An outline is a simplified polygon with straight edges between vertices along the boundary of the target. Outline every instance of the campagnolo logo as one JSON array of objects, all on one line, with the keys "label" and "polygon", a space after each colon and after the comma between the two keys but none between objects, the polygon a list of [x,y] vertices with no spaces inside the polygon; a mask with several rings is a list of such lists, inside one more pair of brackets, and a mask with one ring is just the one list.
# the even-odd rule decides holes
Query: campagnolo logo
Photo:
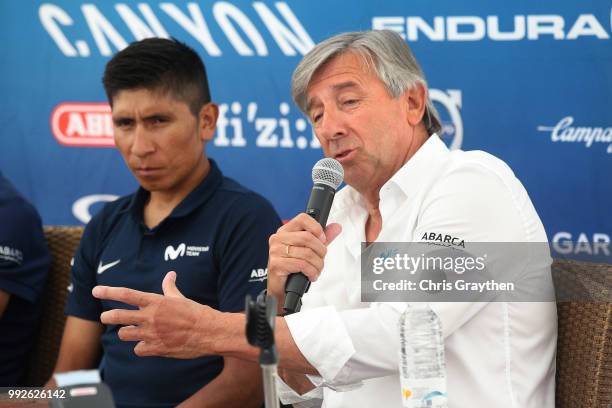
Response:
[{"label": "campagnolo logo", "polygon": [[442,124],[442,130],[440,136],[450,149],[452,150],[461,148],[463,139],[463,124],[460,110],[462,106],[462,94],[460,90],[450,89],[445,92],[438,89],[429,89],[429,94],[432,101],[438,110]]},{"label": "campagnolo logo", "polygon": [[573,116],[566,116],[559,121],[555,126],[538,126],[536,130],[548,133],[551,141],[555,143],[575,143],[582,144],[585,148],[589,148],[595,144],[607,144],[606,153],[612,154],[612,127],[605,127],[575,126]]},{"label": "campagnolo logo", "polygon": [[593,38],[601,40],[607,40],[611,38],[602,21],[594,14],[586,13],[575,16],[567,17],[555,14],[500,16],[494,15],[484,16],[438,16],[428,19],[417,16],[376,16],[372,18],[372,29],[386,29],[398,32],[402,37],[411,42],[418,41],[425,38],[431,41],[454,41],[458,42],[479,41],[486,39],[493,41],[507,41],[537,40],[541,38],[547,38],[555,40],[577,40],[581,38]]}]

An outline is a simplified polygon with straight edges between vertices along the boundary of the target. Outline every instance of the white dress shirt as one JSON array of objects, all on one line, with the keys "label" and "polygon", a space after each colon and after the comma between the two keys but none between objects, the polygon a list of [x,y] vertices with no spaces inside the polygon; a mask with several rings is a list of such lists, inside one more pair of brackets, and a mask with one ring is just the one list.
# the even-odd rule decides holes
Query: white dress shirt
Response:
[{"label": "white dress shirt", "polygon": [[[303,356],[319,371],[320,376],[308,376],[317,387],[301,397],[279,380],[280,400],[300,406],[401,408],[399,373],[399,317],[406,307],[405,303],[361,303],[360,250],[365,238],[365,226],[368,215],[363,198],[349,185],[337,194],[328,220],[342,225],[342,232],[329,246],[322,274],[303,298],[302,312],[285,317],[290,331]],[[440,233],[462,238],[467,242],[546,242],[547,238],[541,222],[523,186],[506,164],[485,152],[449,151],[437,135],[433,135],[401,169],[381,188],[379,207],[383,222],[377,242],[419,242],[425,233]],[[449,407],[554,408],[555,358],[557,331],[556,305],[552,302],[528,303],[524,302],[429,303],[443,323]]]}]

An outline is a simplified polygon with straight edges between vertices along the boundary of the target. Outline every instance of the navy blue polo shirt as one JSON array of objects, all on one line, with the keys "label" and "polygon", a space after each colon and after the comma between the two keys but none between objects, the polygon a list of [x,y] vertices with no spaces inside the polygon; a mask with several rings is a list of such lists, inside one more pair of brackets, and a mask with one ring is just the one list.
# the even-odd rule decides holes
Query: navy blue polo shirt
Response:
[{"label": "navy blue polo shirt", "polygon": [[[246,294],[255,295],[266,287],[265,276],[261,276],[267,265],[269,236],[279,228],[281,221],[269,201],[224,176],[211,159],[210,171],[201,184],[197,187],[155,228],[150,229],[143,223],[143,209],[150,193],[141,188],[136,193],[107,204],[88,224],[76,254],[72,272],[72,288],[66,308],[66,314],[99,322],[101,312],[116,308],[127,308],[124,304],[111,301],[101,301],[92,297],[92,288],[97,285],[121,286],[147,292],[162,293],[161,284],[167,272],[173,270],[177,273],[177,288],[188,298],[218,310],[232,312],[243,311]],[[109,385],[118,407],[166,407],[175,406],[192,395],[218,375],[223,368],[223,359],[217,356],[186,360],[156,357],[137,357],[132,350],[137,343],[121,341],[116,334],[120,326],[108,325],[102,336],[103,355],[101,370],[103,381]]]},{"label": "navy blue polo shirt", "polygon": [[18,386],[26,365],[28,352],[32,344],[40,312],[40,299],[47,277],[50,261],[39,215],[32,205],[26,201],[0,173],[0,290],[10,294],[10,300],[0,320],[0,387]]}]

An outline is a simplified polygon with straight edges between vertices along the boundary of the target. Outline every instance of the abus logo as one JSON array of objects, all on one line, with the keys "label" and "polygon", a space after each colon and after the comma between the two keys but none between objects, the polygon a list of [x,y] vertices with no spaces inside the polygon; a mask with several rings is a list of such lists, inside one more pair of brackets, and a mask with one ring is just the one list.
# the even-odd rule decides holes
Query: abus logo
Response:
[{"label": "abus logo", "polygon": [[171,245],[170,245],[165,249],[164,260],[166,261],[170,260],[174,260],[181,256],[181,257],[185,255],[186,247],[185,243],[181,243],[176,249]]},{"label": "abus logo", "polygon": [[89,146],[102,147],[114,147],[111,111],[110,106],[106,103],[60,103],[55,107],[51,115],[51,129],[54,136],[60,144],[68,146],[76,146],[85,147]]},{"label": "abus logo", "polygon": [[[415,16],[405,17],[397,16],[372,18],[372,28],[379,30],[386,29],[398,32],[405,39],[409,41],[418,41],[422,36],[432,41],[479,41],[487,38],[494,41],[506,41],[537,40],[542,36],[558,40],[575,40],[581,37],[587,37],[606,40],[611,37],[594,14],[581,14],[574,19],[567,21],[562,15],[549,15],[516,15],[512,17],[503,17],[500,24],[500,17],[493,15],[484,17],[476,16],[435,16],[431,23],[420,17]],[[499,25],[512,28],[502,31]]]},{"label": "abus logo", "polygon": [[[445,142],[451,150],[460,149],[462,145],[463,135],[463,125],[460,110],[462,103],[462,94],[460,90],[452,90],[450,89],[446,92],[436,89],[429,89],[429,94],[432,102],[440,104],[446,112],[438,109],[441,116],[442,126],[442,130],[440,136]],[[444,119],[448,117],[450,121]]]},{"label": "abus logo", "polygon": [[608,143],[607,150],[607,154],[612,154],[612,127],[580,127],[572,126],[575,119],[571,116],[566,116],[559,121],[555,126],[538,126],[537,131],[550,132],[550,138],[552,142],[573,143],[583,143],[586,148],[590,148],[595,143]]}]

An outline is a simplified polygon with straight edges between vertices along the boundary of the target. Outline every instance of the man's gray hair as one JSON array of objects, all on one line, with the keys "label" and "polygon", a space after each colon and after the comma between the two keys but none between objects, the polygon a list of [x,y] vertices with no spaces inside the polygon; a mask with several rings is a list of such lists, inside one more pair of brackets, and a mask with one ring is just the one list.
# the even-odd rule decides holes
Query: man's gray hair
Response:
[{"label": "man's gray hair", "polygon": [[[335,57],[344,53],[351,52],[361,56],[368,67],[373,68],[376,75],[384,84],[392,97],[397,97],[420,82],[427,90],[427,85],[423,72],[407,44],[397,33],[387,30],[340,33],[320,43],[307,53],[294,71],[292,78],[292,97],[302,112],[307,113],[306,91],[312,77],[319,68]],[[423,121],[427,130],[430,135],[441,130],[439,115],[427,93],[426,98],[426,106]]]}]

